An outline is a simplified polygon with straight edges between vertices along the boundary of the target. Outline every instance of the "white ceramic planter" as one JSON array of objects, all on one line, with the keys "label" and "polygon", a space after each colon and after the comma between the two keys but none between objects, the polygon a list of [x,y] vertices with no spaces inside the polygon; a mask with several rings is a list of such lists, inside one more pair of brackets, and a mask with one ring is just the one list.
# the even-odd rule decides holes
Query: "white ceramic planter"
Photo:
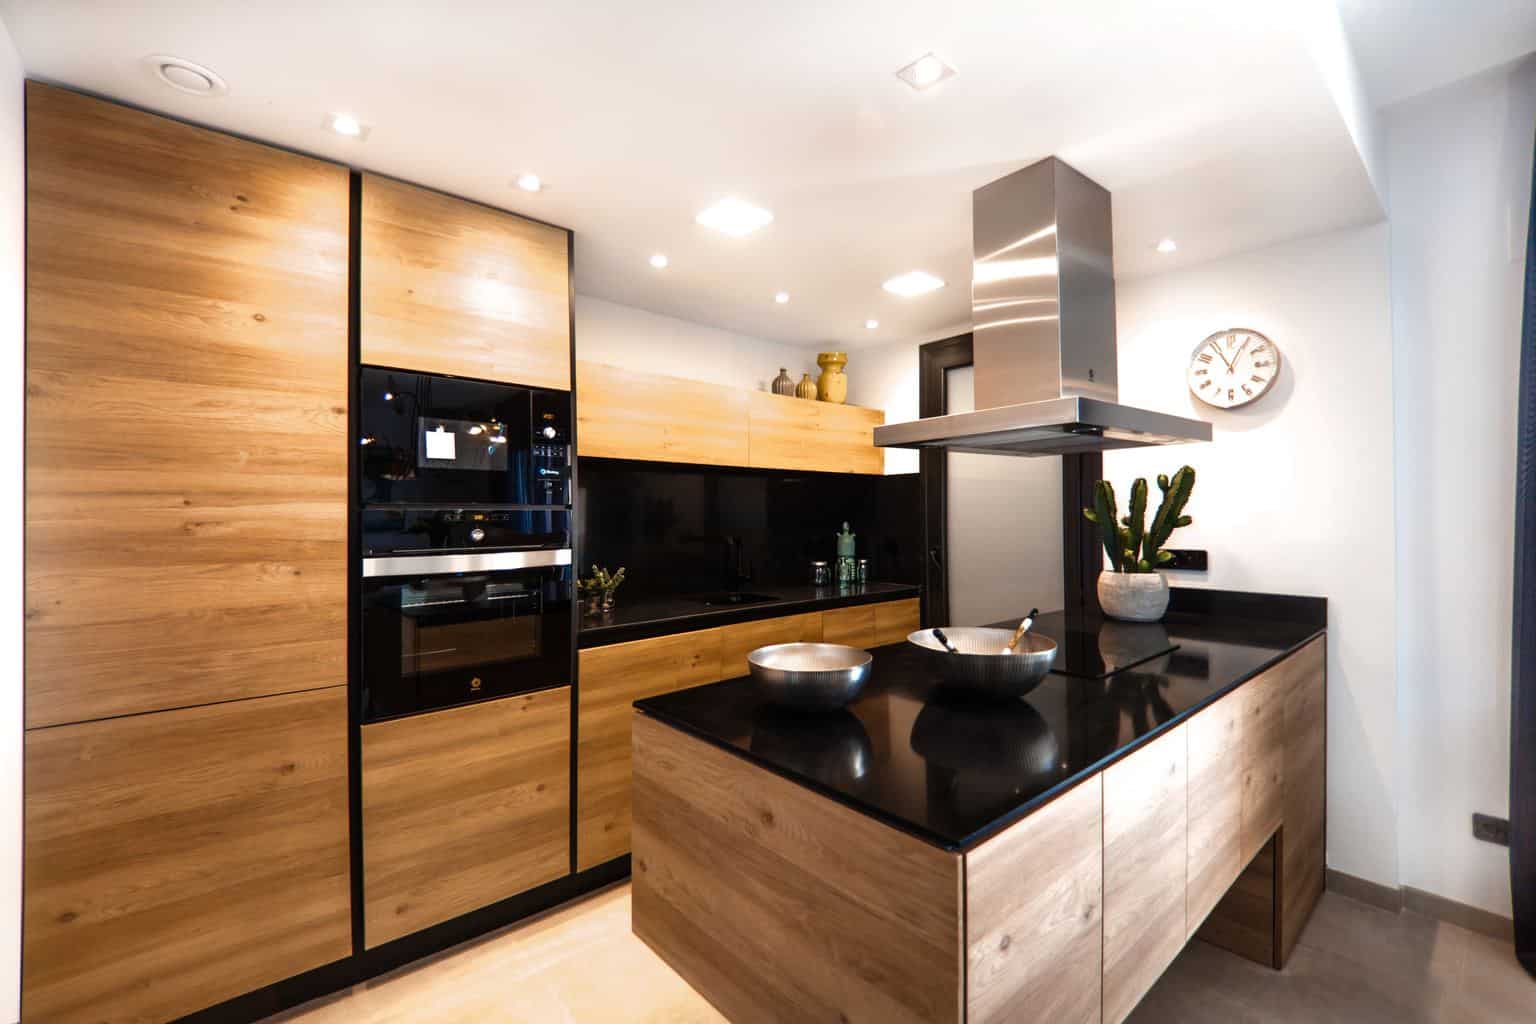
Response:
[{"label": "white ceramic planter", "polygon": [[1166,579],[1161,572],[1139,573],[1120,573],[1105,571],[1098,578],[1097,591],[1100,605],[1106,615],[1119,620],[1137,622],[1155,622],[1163,617],[1169,604],[1170,590]]}]

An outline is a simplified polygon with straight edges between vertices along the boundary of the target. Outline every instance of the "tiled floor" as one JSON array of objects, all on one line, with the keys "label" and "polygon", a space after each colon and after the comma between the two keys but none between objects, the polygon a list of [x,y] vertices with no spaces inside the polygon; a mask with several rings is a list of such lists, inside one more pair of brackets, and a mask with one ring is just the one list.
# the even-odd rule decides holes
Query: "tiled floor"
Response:
[{"label": "tiled floor", "polygon": [[[1133,1024],[1418,1024],[1536,1024],[1536,983],[1515,963],[1512,948],[1480,935],[1412,914],[1393,915],[1328,892],[1323,899],[1284,972],[1275,972],[1198,942],[1192,942],[1131,1018]],[[492,1024],[706,1024],[724,1020],[629,931],[629,886],[620,884],[538,919],[514,926],[369,983],[271,1019],[270,1024]]]}]

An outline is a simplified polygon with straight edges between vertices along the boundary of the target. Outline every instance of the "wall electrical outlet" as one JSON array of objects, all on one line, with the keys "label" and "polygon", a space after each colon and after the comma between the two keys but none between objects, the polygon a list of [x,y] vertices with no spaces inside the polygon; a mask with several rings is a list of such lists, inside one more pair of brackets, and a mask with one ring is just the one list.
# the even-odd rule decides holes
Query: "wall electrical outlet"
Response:
[{"label": "wall electrical outlet", "polygon": [[1172,556],[1172,560],[1159,567],[1170,570],[1195,571],[1208,571],[1208,552],[1203,549],[1167,549],[1168,553]]},{"label": "wall electrical outlet", "polygon": [[1474,838],[1506,847],[1510,846],[1510,824],[1508,820],[1478,813],[1473,813],[1472,818],[1472,830]]}]

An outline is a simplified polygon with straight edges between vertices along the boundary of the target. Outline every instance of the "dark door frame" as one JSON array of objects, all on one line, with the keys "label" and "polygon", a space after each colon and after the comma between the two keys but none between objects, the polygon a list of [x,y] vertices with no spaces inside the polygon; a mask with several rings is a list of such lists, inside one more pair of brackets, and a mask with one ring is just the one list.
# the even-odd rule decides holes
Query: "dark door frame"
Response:
[{"label": "dark door frame", "polygon": [[[1101,452],[1062,455],[1064,609],[1070,617],[1093,619],[1101,615],[1096,593],[1097,578],[1102,568],[1102,552],[1096,535],[1083,518],[1081,510],[1093,504],[1093,486],[1104,474]],[[920,449],[920,469],[924,499],[924,603],[922,621],[928,626],[949,624],[947,524],[947,452],[943,449]],[[919,346],[919,417],[926,418],[948,414],[945,375],[946,371],[974,364],[973,334],[966,333]]]}]

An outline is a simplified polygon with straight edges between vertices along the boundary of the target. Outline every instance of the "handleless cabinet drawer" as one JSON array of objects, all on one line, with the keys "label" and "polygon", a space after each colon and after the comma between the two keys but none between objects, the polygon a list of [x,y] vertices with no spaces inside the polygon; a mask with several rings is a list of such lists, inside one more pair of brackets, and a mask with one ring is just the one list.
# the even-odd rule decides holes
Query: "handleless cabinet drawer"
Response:
[{"label": "handleless cabinet drawer", "polygon": [[903,642],[907,636],[920,628],[920,601],[916,597],[874,605],[876,631],[875,642],[878,646]]},{"label": "handleless cabinet drawer", "polygon": [[722,627],[720,631],[722,637],[720,678],[728,679],[746,675],[749,670],[746,656],[759,647],[775,644],[803,642],[819,642],[823,640],[823,614],[818,612],[760,620]]},{"label": "handleless cabinet drawer", "polygon": [[825,611],[822,615],[822,638],[824,642],[842,644],[869,649],[877,644],[876,633],[877,605],[863,605]]}]

